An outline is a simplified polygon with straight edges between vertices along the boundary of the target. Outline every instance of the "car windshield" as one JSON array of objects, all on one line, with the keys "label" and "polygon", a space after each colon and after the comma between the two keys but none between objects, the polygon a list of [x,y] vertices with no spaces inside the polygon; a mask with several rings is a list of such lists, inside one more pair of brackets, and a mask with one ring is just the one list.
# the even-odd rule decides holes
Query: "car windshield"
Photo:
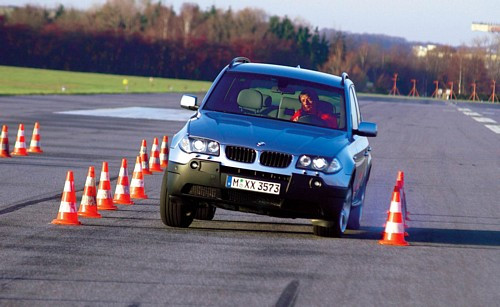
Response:
[{"label": "car windshield", "polygon": [[227,72],[218,83],[203,108],[207,110],[261,117],[277,120],[291,121],[300,124],[306,124],[334,129],[345,130],[345,102],[343,89],[307,81],[268,75],[233,72]]}]

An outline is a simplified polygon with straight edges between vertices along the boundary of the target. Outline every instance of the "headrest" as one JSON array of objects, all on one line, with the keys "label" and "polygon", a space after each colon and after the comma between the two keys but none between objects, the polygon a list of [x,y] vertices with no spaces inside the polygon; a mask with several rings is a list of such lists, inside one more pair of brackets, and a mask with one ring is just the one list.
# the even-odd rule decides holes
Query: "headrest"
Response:
[{"label": "headrest", "polygon": [[262,95],[259,91],[252,89],[243,89],[238,95],[237,102],[239,106],[243,108],[256,109],[261,109],[263,105],[262,96]]},{"label": "headrest", "polygon": [[292,109],[297,110],[301,108],[301,104],[298,98],[284,97],[282,97],[279,108],[282,109]]}]

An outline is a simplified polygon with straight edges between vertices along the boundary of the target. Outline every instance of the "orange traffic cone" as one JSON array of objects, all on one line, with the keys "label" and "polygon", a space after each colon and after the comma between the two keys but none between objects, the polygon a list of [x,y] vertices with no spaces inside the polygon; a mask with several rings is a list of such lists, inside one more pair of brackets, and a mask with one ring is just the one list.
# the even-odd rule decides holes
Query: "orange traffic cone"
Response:
[{"label": "orange traffic cone", "polygon": [[8,127],[7,125],[3,125],[2,128],[2,130],[0,138],[0,157],[5,158],[11,157],[9,150],[8,131]]},{"label": "orange traffic cone", "polygon": [[111,188],[109,176],[108,166],[108,162],[103,162],[99,185],[96,200],[97,198],[97,210],[117,210],[117,206],[113,205],[113,199],[111,195]]},{"label": "orange traffic cone", "polygon": [[164,168],[168,167],[168,157],[169,153],[168,144],[168,136],[163,136],[163,138],[160,150],[160,165],[163,169]]},{"label": "orange traffic cone", "polygon": [[141,160],[139,156],[137,156],[130,187],[131,198],[138,199],[147,199],[148,197],[145,193],[144,187],[144,183],[142,171]]},{"label": "orange traffic cone", "polygon": [[155,172],[163,172],[163,171],[160,165],[160,154],[158,146],[158,138],[155,137],[153,143],[151,151],[151,154],[149,162],[149,167],[150,171]]},{"label": "orange traffic cone", "polygon": [[[406,197],[404,187],[404,172],[402,171],[398,171],[396,183],[396,186],[400,188],[401,192],[402,210],[404,216],[404,220],[406,221],[410,221],[409,214],[410,214],[407,209]],[[406,224],[405,222],[405,227],[409,227]]]},{"label": "orange traffic cone", "polygon": [[17,137],[15,145],[14,150],[11,154],[11,155],[18,156],[26,156],[28,155],[26,149],[25,139],[24,130],[24,125],[21,123],[19,126]]},{"label": "orange traffic cone", "polygon": [[149,169],[148,158],[146,144],[146,140],[144,139],[143,138],[140,150],[140,156],[141,160],[142,168],[143,175],[151,175],[152,173]]},{"label": "orange traffic cone", "polygon": [[39,127],[39,123],[37,122],[35,122],[35,124],[32,137],[30,144],[30,148],[29,148],[28,152],[33,153],[43,153],[43,152],[40,146],[40,140]]},{"label": "orange traffic cone", "polygon": [[101,218],[101,215],[98,213],[96,197],[95,170],[94,172],[94,166],[90,166],[88,172],[80,206],[78,213],[79,216],[89,218]]},{"label": "orange traffic cone", "polygon": [[119,175],[117,181],[114,198],[113,199],[113,203],[117,204],[130,205],[134,204],[130,198],[130,190],[128,176],[128,171],[127,160],[123,157]]},{"label": "orange traffic cone", "polygon": [[52,224],[65,225],[78,225],[82,224],[78,221],[78,215],[76,209],[76,197],[74,185],[74,179],[72,171],[68,171],[64,187],[60,205],[59,212],[56,219],[51,222]]},{"label": "orange traffic cone", "polygon": [[397,187],[395,187],[393,192],[391,204],[388,218],[386,224],[385,229],[382,240],[379,241],[379,244],[385,245],[389,245],[406,246],[410,244],[404,240],[405,234],[403,219],[403,216],[401,210],[400,189]]}]

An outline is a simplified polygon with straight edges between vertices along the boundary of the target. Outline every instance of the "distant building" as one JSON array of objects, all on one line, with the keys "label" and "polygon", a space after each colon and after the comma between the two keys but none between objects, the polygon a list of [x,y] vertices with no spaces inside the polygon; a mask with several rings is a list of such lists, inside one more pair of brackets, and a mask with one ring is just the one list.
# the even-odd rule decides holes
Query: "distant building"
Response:
[{"label": "distant building", "polygon": [[472,31],[489,32],[495,32],[499,33],[500,31],[500,24],[484,23],[480,23],[474,22],[473,24],[472,22],[471,29]]},{"label": "distant building", "polygon": [[435,45],[429,44],[425,46],[421,45],[413,46],[412,49],[415,56],[420,57],[426,57],[428,52],[433,50],[436,49],[437,46]]}]

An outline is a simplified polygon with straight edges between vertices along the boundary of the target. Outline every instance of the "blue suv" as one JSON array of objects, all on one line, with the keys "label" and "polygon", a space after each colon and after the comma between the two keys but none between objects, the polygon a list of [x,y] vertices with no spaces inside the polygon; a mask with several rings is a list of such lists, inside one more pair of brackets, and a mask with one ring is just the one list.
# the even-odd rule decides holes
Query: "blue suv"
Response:
[{"label": "blue suv", "polygon": [[362,121],[354,86],[345,72],[341,77],[306,69],[266,64],[252,63],[246,58],[237,57],[220,72],[200,104],[196,96],[184,95],[181,100],[182,107],[196,112],[179,132],[172,138],[168,166],[163,178],[160,201],[160,212],[163,223],[172,227],[188,227],[194,219],[211,220],[214,216],[216,208],[220,208],[284,218],[302,218],[311,219],[314,233],[320,236],[339,237],[348,229],[359,229],[365,192],[372,164],[371,151],[367,137],[377,135],[377,124]]}]

